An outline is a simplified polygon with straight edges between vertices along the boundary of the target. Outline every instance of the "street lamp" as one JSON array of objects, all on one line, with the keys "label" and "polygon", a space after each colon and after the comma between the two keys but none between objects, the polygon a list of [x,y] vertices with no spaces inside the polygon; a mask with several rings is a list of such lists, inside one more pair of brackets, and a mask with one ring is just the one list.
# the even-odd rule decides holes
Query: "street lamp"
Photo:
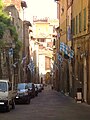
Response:
[{"label": "street lamp", "polygon": [[23,22],[24,20],[24,9],[27,8],[27,5],[25,1],[21,1],[21,6],[23,10]]},{"label": "street lamp", "polygon": [[[23,38],[23,45],[22,56],[22,60],[25,56],[25,34],[24,21],[24,11],[26,7],[27,9],[27,5],[25,1],[21,1],[21,5],[23,12],[23,23],[22,21],[23,33],[22,31],[23,35],[22,34]],[[22,78],[23,77],[24,80],[25,78],[25,70],[23,72]],[[25,69],[25,65],[22,67]]]},{"label": "street lamp", "polygon": [[[57,32],[58,36],[56,37],[58,37],[57,42],[57,47],[56,51],[57,53],[55,54],[59,53],[60,49],[60,31],[61,33],[60,24],[60,0],[54,0],[57,4],[58,10],[57,8],[58,12],[57,10],[58,16],[57,16],[59,20],[59,27],[57,28]],[[56,78],[56,82],[57,80],[56,87],[58,88],[56,88],[58,92],[60,89],[60,75],[61,77],[60,72],[61,74],[60,70],[60,66],[59,63],[60,65],[58,58],[59,57],[56,57],[56,61],[58,64],[57,65],[59,66],[57,70],[56,71],[57,75]],[[57,72],[58,72],[59,73],[57,73]]]},{"label": "street lamp", "polygon": [[23,30],[23,57],[25,57],[25,36],[24,23],[24,11],[26,7],[27,9],[27,5],[25,1],[21,1],[21,5],[23,12],[23,26],[22,24]]}]

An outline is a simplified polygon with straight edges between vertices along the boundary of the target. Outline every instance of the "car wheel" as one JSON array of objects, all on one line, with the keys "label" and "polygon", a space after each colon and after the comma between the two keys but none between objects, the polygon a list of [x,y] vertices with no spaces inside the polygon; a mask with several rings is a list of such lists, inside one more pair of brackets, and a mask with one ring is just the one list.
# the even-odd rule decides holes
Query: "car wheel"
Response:
[{"label": "car wheel", "polygon": [[36,96],[38,96],[38,93],[36,93]]},{"label": "car wheel", "polygon": [[31,99],[29,98],[31,97],[28,97],[27,102],[27,104],[30,104]]},{"label": "car wheel", "polygon": [[6,112],[10,112],[10,104],[8,104],[6,108]]}]

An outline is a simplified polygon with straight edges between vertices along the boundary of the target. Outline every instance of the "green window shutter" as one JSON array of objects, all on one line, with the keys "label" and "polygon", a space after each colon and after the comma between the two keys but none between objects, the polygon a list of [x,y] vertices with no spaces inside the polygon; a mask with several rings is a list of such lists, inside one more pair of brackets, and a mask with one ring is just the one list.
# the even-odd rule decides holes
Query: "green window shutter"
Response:
[{"label": "green window shutter", "polygon": [[71,21],[71,31],[72,35],[75,35],[75,19],[74,17]]},{"label": "green window shutter", "polygon": [[71,20],[71,33],[73,36],[73,20]]},{"label": "green window shutter", "polygon": [[86,29],[86,7],[84,10],[84,32]]},{"label": "green window shutter", "polygon": [[78,16],[76,16],[76,35],[78,32]]},{"label": "green window shutter", "polygon": [[73,20],[73,33],[75,36],[75,17]]},{"label": "green window shutter", "polygon": [[79,14],[79,32],[81,32],[81,23],[82,25],[81,16],[81,11]]}]

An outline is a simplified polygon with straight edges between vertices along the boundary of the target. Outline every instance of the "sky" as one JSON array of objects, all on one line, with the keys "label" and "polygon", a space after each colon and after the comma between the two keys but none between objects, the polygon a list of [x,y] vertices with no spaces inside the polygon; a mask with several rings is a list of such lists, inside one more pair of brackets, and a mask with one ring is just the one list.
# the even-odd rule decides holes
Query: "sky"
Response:
[{"label": "sky", "polygon": [[42,18],[47,17],[57,19],[57,2],[56,4],[54,0],[25,0],[27,4],[27,8],[25,10],[25,19],[33,21],[32,20],[33,16],[37,16],[38,18]]}]

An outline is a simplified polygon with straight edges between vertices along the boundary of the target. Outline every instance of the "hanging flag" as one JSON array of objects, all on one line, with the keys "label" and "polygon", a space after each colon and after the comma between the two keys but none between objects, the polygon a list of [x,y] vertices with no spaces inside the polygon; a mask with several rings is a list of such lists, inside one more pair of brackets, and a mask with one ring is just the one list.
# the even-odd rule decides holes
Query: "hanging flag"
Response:
[{"label": "hanging flag", "polygon": [[22,58],[21,64],[24,64],[26,60],[27,56],[26,56]]},{"label": "hanging flag", "polygon": [[12,57],[13,57],[13,48],[10,48],[9,51],[9,56]]},{"label": "hanging flag", "polygon": [[19,63],[17,62],[16,62],[11,65],[15,68],[17,67],[15,66]]},{"label": "hanging flag", "polygon": [[72,49],[68,54],[69,57],[72,58],[73,58],[74,54],[74,51]]},{"label": "hanging flag", "polygon": [[33,60],[31,59],[28,65],[29,70],[33,73],[34,71],[35,66]]},{"label": "hanging flag", "polygon": [[68,55],[68,47],[65,43],[61,42],[60,43],[60,51],[64,52],[64,54]]},{"label": "hanging flag", "polygon": [[71,29],[69,25],[67,33],[67,39],[70,40],[71,40]]},{"label": "hanging flag", "polygon": [[60,33],[57,33],[57,39],[61,38],[60,37]]},{"label": "hanging flag", "polygon": [[74,51],[68,46],[64,43],[62,42],[60,42],[60,51],[65,52],[63,53],[71,58],[73,58],[74,54]]},{"label": "hanging flag", "polygon": [[62,64],[63,60],[62,56],[58,53],[57,52],[58,59]]}]

